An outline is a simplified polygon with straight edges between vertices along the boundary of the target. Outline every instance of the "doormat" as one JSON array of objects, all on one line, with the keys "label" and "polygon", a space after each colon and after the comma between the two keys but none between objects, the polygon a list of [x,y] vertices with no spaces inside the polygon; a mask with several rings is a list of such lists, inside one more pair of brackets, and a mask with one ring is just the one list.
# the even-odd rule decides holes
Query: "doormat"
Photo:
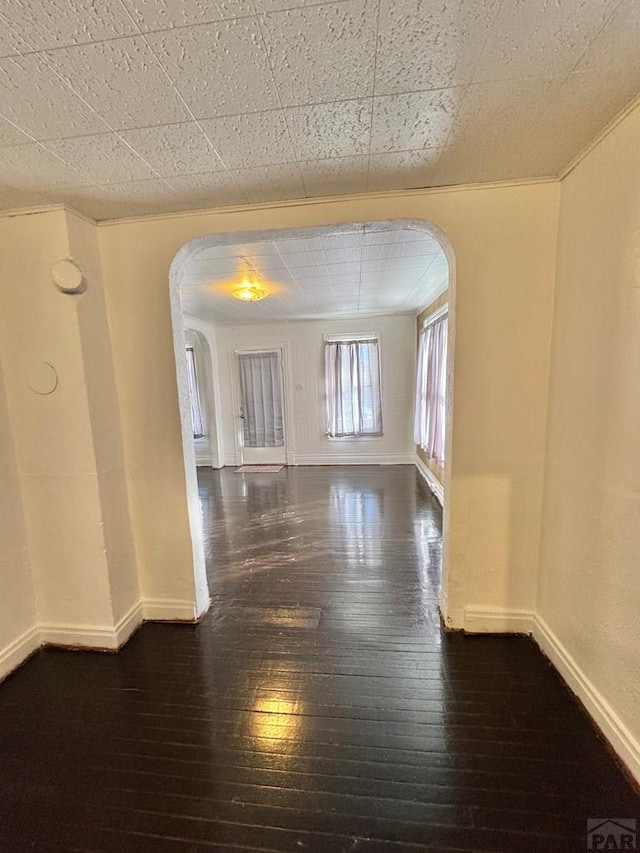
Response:
[{"label": "doormat", "polygon": [[283,470],[284,465],[244,465],[236,469],[235,468],[235,473],[277,473]]}]

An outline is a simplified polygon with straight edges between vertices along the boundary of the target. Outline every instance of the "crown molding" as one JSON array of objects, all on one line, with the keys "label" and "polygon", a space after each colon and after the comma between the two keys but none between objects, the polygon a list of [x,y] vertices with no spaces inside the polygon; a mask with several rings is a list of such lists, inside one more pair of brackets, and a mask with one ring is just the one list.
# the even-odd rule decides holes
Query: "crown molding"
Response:
[{"label": "crown molding", "polygon": [[106,227],[166,220],[185,219],[209,215],[244,213],[331,204],[377,200],[394,200],[411,197],[436,195],[450,193],[484,190],[507,189],[516,187],[558,183],[558,176],[545,176],[533,178],[526,178],[503,181],[473,183],[362,193],[297,199],[209,208],[111,219],[97,220],[98,227]]},{"label": "crown molding", "polygon": [[69,209],[63,204],[55,204],[48,204],[19,208],[13,208],[5,210],[0,210],[0,218],[11,218],[21,216],[34,215],[55,212],[65,212]]},{"label": "crown molding", "polygon": [[640,106],[640,93],[610,121],[569,163],[559,174],[558,180],[562,181],[596,148],[615,130],[620,123],[636,109]]}]

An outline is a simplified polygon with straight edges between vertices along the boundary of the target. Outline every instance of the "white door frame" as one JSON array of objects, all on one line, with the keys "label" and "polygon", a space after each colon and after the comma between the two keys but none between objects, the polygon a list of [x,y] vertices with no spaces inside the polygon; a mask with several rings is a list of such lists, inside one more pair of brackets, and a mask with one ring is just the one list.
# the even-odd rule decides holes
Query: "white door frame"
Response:
[{"label": "white door frame", "polygon": [[287,464],[293,464],[294,460],[292,407],[291,402],[291,370],[290,347],[289,343],[285,341],[279,341],[272,344],[267,343],[258,347],[229,347],[229,355],[230,385],[234,416],[234,436],[237,464],[244,464],[244,450],[242,436],[242,422],[240,417],[241,395],[238,359],[238,354],[249,353],[280,352],[283,405],[284,437],[284,457]]}]

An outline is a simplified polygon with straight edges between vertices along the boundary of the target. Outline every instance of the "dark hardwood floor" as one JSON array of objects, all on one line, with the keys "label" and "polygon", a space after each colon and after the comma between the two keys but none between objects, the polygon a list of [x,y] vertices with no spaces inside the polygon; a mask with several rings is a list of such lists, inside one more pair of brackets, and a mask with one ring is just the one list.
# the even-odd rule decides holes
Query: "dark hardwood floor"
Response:
[{"label": "dark hardwood floor", "polygon": [[525,638],[469,637],[441,633],[437,612],[442,514],[413,467],[292,468],[279,474],[235,474],[232,470],[199,472],[213,608],[199,626],[146,624],[119,655],[43,650],[0,686],[0,851],[82,851],[109,853],[204,853],[208,851],[288,851],[292,853],[385,853],[389,851],[504,851],[522,853],[585,851],[587,818],[636,818],[640,801],[582,711],[532,641]]}]

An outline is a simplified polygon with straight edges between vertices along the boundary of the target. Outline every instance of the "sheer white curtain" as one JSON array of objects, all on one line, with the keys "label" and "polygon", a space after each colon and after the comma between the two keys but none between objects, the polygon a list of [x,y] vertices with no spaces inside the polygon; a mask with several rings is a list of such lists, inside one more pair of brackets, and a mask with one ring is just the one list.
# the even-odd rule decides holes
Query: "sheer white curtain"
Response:
[{"label": "sheer white curtain", "polygon": [[380,363],[378,339],[364,340],[325,341],[325,372],[327,415],[327,432],[330,437],[382,435],[382,414],[380,380]]},{"label": "sheer white curtain", "polygon": [[238,354],[239,363],[243,412],[243,439],[245,447],[274,447],[284,445],[282,390],[278,353],[274,352]]},{"label": "sheer white curtain", "polygon": [[444,453],[446,418],[446,366],[448,323],[448,315],[444,313],[426,326],[420,333],[418,359],[414,437],[415,442],[442,467],[444,463]]},{"label": "sheer white curtain", "polygon": [[202,438],[205,433],[203,412],[198,384],[195,356],[193,347],[186,347],[187,373],[191,407],[191,411],[193,432],[194,439]]}]

